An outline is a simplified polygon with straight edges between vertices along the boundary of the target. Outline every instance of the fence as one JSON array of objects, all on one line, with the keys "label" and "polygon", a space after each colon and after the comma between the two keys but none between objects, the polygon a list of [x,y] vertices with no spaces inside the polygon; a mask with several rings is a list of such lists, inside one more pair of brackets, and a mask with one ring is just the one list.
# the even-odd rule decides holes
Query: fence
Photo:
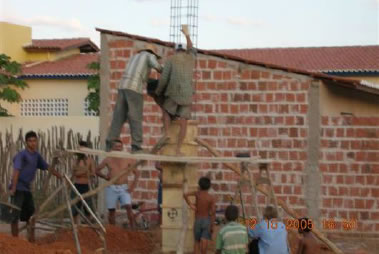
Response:
[{"label": "fence", "polygon": [[[79,140],[83,140],[87,141],[90,147],[99,150],[100,142],[99,136],[93,137],[90,130],[85,137],[79,133],[74,133],[71,129],[67,131],[62,127],[53,126],[45,131],[38,131],[38,150],[44,159],[49,163],[57,152],[67,149],[77,149]],[[25,145],[23,129],[19,129],[17,137],[16,139],[11,131],[6,130],[5,133],[0,132],[0,199],[6,199],[8,190],[8,186],[11,180],[13,169],[13,159],[16,154],[25,147]],[[31,188],[35,194],[36,204],[37,204],[56,188],[60,184],[58,179],[54,177],[49,177],[48,172],[38,170],[34,181]],[[55,167],[61,174],[65,173],[70,176],[75,157],[60,153],[65,158]],[[55,203],[59,203],[64,201],[62,194],[56,198]]]}]

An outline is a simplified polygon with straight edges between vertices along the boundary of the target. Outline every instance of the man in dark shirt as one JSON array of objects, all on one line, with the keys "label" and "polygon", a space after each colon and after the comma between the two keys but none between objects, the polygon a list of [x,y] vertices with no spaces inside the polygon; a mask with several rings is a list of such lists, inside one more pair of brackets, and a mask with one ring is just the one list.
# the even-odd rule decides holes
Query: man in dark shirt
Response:
[{"label": "man in dark shirt", "polygon": [[[17,237],[19,232],[18,225],[19,220],[34,224],[35,223],[29,221],[30,217],[34,214],[35,209],[34,206],[33,197],[31,191],[30,186],[35,177],[37,169],[48,170],[53,174],[59,178],[63,178],[54,168],[58,158],[53,159],[51,168],[37,151],[38,142],[36,132],[31,131],[25,134],[26,148],[15,155],[13,162],[14,170],[10,187],[11,202],[22,210],[15,215],[11,227],[12,235]],[[34,235],[33,224],[32,229],[29,233],[29,241],[34,242]]]}]

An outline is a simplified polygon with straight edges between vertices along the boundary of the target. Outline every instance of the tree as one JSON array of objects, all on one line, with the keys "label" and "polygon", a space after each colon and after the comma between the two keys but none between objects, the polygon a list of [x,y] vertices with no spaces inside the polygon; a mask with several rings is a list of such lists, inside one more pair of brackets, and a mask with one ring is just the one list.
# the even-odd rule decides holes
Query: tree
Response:
[{"label": "tree", "polygon": [[[10,103],[17,103],[21,101],[21,96],[15,88],[19,88],[23,89],[29,86],[27,84],[24,80],[22,80],[17,77],[21,72],[21,64],[15,61],[11,61],[10,57],[4,54],[0,54],[0,101],[2,100],[6,101]],[[0,103],[0,116],[9,116],[7,109],[3,108]]]},{"label": "tree", "polygon": [[92,111],[96,112],[96,115],[99,115],[100,100],[100,79],[99,75],[100,65],[98,62],[93,62],[88,65],[88,69],[95,70],[96,74],[90,77],[89,78],[87,82],[87,87],[89,91],[89,93],[86,98],[86,101],[87,99],[89,103],[88,107],[88,110],[92,110]]}]

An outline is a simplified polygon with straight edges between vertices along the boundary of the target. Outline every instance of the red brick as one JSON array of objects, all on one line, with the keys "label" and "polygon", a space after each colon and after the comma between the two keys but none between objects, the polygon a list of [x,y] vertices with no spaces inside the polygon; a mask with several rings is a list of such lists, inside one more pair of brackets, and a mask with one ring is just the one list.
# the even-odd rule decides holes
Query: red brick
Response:
[{"label": "red brick", "polygon": [[118,71],[112,71],[111,74],[111,79],[114,80],[120,80],[122,76],[122,72]]},{"label": "red brick", "polygon": [[203,80],[207,80],[211,78],[211,72],[209,71],[202,71],[202,78]]},{"label": "red brick", "polygon": [[265,100],[267,102],[273,102],[273,97],[274,97],[272,93],[268,93],[267,95],[266,93]]},{"label": "red brick", "polygon": [[276,82],[267,82],[267,90],[274,91],[278,89],[278,83]]},{"label": "red brick", "polygon": [[261,78],[267,79],[270,78],[271,74],[270,72],[262,72],[261,74]]},{"label": "red brick", "polygon": [[296,102],[300,102],[298,103],[302,102],[305,102],[305,94],[303,93],[299,94],[297,94],[296,97]]},{"label": "red brick", "polygon": [[300,113],[305,114],[308,112],[308,105],[303,104],[301,105],[300,106]]},{"label": "red brick", "polygon": [[116,40],[109,42],[109,44],[108,44],[110,48],[123,48],[132,47],[134,44],[134,42],[130,40]]},{"label": "red brick", "polygon": [[214,71],[213,74],[213,79],[218,80],[222,80],[222,78],[223,72],[221,71]]},{"label": "red brick", "polygon": [[341,198],[333,198],[333,203],[332,201],[333,205],[333,208],[337,208],[336,207],[338,208],[343,206],[343,199]]},{"label": "red brick", "polygon": [[354,201],[350,199],[345,199],[344,202],[344,208],[348,208],[349,209],[354,208]]},{"label": "red brick", "polygon": [[241,79],[250,79],[250,74],[251,74],[250,70],[243,70],[240,76],[241,76]]},{"label": "red brick", "polygon": [[348,128],[347,130],[346,128],[346,137],[355,137],[355,133],[354,129],[352,129]]},{"label": "red brick", "polygon": [[231,71],[224,71],[223,74],[223,80],[231,80],[232,77],[231,72]]},{"label": "red brick", "polygon": [[199,67],[202,69],[206,68],[206,60],[199,60]]},{"label": "red brick", "polygon": [[299,90],[299,83],[297,82],[291,82],[290,84],[290,88],[292,91],[296,91]]},{"label": "red brick", "polygon": [[288,125],[295,125],[295,117],[293,116],[288,116],[286,117],[285,118],[285,124]]},{"label": "red brick", "polygon": [[371,187],[372,197],[377,198],[379,198],[379,188],[372,188]]},{"label": "red brick", "polygon": [[296,128],[290,128],[289,131],[289,137],[294,137],[294,138],[298,137],[298,129]]},{"label": "red brick", "polygon": [[[276,116],[274,121],[275,125],[279,125],[284,124],[284,117],[280,116]],[[288,132],[287,133],[288,135]]]},{"label": "red brick", "polygon": [[273,77],[273,79],[277,79],[278,80],[283,79],[283,76],[282,75],[274,74]]},{"label": "red brick", "polygon": [[215,69],[217,64],[217,61],[213,60],[208,60],[208,68],[213,69]]},{"label": "red brick", "polygon": [[354,202],[354,207],[358,209],[363,209],[365,208],[364,201],[365,200],[359,199],[355,199]]},{"label": "red brick", "polygon": [[120,57],[129,58],[131,55],[131,51],[129,50],[125,50],[126,49],[122,50],[115,50],[114,53],[116,57]]},{"label": "red brick", "polygon": [[227,63],[222,61],[218,61],[217,63],[217,67],[222,68],[226,68],[227,67]]},{"label": "red brick", "polygon": [[325,198],[321,201],[323,202],[323,207],[329,208],[332,207],[332,199],[330,198]]},{"label": "red brick", "polygon": [[328,191],[329,195],[333,196],[337,196],[338,195],[338,191],[336,187],[330,186],[328,189]]},{"label": "red brick", "polygon": [[283,194],[292,194],[292,187],[290,186],[283,186]]},{"label": "red brick", "polygon": [[302,191],[301,186],[295,186],[294,189],[294,194],[299,195],[303,194],[302,193]]},{"label": "red brick", "polygon": [[251,71],[251,79],[259,79],[260,77],[260,72],[258,71]]}]

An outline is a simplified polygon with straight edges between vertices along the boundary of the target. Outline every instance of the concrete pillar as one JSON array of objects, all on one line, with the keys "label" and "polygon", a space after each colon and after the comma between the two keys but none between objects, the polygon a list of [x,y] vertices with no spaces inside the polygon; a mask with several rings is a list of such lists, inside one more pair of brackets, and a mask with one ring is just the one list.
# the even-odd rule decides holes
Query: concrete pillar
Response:
[{"label": "concrete pillar", "polygon": [[[162,207],[162,223],[161,227],[162,231],[162,252],[166,253],[177,250],[177,245],[180,239],[182,233],[183,219],[187,222],[187,227],[183,249],[185,253],[193,252],[194,239],[193,238],[193,232],[194,214],[192,210],[188,209],[183,198],[183,192],[185,187],[188,191],[193,191],[197,190],[197,165],[188,163],[172,163],[166,162],[161,164],[163,172],[162,179],[163,194]],[[189,121],[186,136],[182,146],[181,152],[187,156],[197,156],[198,146],[195,141],[198,131],[198,121]],[[174,155],[176,150],[177,138],[179,130],[179,125],[174,121],[168,132],[170,137],[169,144],[162,149],[161,154],[164,155]]]},{"label": "concrete pillar", "polygon": [[306,206],[308,210],[308,214],[311,219],[316,223],[316,225],[320,226],[320,208],[321,203],[320,199],[321,187],[321,174],[319,170],[320,139],[320,132],[321,126],[320,105],[320,81],[312,81],[308,94],[309,105],[308,116],[308,121],[307,158],[306,165],[304,173],[305,173],[305,198]]}]

